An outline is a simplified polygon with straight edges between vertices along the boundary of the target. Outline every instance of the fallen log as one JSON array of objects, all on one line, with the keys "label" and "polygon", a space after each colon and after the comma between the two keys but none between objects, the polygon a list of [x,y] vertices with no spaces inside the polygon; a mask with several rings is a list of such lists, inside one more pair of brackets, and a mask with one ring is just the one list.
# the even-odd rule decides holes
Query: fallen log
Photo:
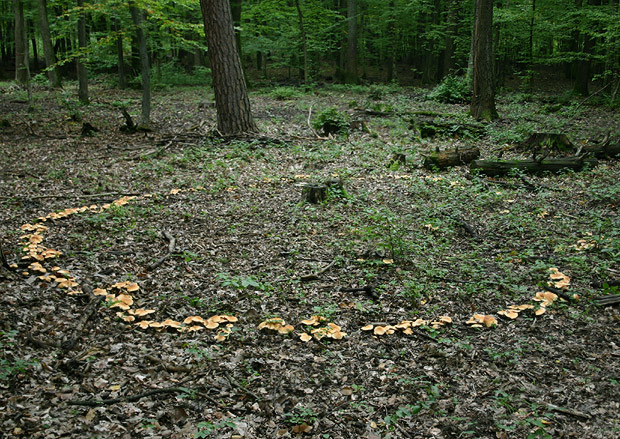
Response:
[{"label": "fallen log", "polygon": [[620,143],[613,144],[605,143],[606,144],[599,145],[595,144],[591,145],[585,145],[582,152],[591,154],[598,158],[604,159],[607,158],[617,158],[620,154]]},{"label": "fallen log", "polygon": [[453,149],[441,151],[436,151],[426,156],[424,156],[423,165],[426,169],[431,169],[435,168],[443,169],[449,167],[467,164],[480,157],[480,150],[476,147],[463,149]]},{"label": "fallen log", "polygon": [[500,176],[505,175],[514,169],[529,173],[537,173],[548,172],[557,173],[563,170],[571,170],[578,171],[584,168],[593,168],[597,166],[598,162],[596,158],[567,157],[561,158],[546,159],[541,161],[533,160],[503,160],[499,161],[485,160],[474,160],[470,165],[470,171],[476,170],[483,174],[490,176]]}]

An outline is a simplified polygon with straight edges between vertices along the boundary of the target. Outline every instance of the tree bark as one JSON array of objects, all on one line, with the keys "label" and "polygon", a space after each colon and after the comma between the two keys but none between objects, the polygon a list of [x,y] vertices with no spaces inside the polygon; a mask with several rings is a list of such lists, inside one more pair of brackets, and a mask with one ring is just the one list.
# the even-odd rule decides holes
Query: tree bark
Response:
[{"label": "tree bark", "polygon": [[231,12],[233,23],[235,35],[235,39],[240,58],[242,58],[241,41],[241,36],[240,31],[242,12],[242,0],[230,0]]},{"label": "tree bark", "polygon": [[14,16],[15,20],[14,29],[15,33],[14,37],[15,41],[15,81],[21,84],[26,84],[28,80],[28,58],[27,54],[28,50],[26,36],[23,2],[20,0],[14,0]]},{"label": "tree bark", "polygon": [[295,3],[298,15],[300,34],[302,40],[303,52],[304,74],[304,82],[307,83],[309,82],[309,67],[307,45],[307,41],[306,34],[304,26],[303,14],[300,5],[299,0],[295,0]]},{"label": "tree bark", "polygon": [[124,58],[123,41],[123,37],[122,37],[120,21],[114,18],[112,24],[113,31],[117,33],[116,39],[117,59],[117,64],[119,83],[119,88],[124,90],[127,86],[127,79],[126,75]]},{"label": "tree bark", "polygon": [[78,81],[78,95],[79,101],[85,104],[89,104],[88,81],[87,70],[84,61],[84,54],[87,45],[86,36],[86,30],[85,17],[83,9],[83,0],[77,0],[77,6],[80,10],[79,13],[80,14],[77,25],[78,39],[78,50],[82,53],[76,58]]},{"label": "tree bark", "polygon": [[51,35],[49,27],[47,5],[46,0],[38,0],[38,16],[40,29],[42,40],[44,56],[47,69],[47,74],[51,87],[61,87],[61,80],[58,68],[55,64],[56,62],[55,56],[51,40]]},{"label": "tree bark", "polygon": [[494,59],[493,50],[492,19],[493,21],[493,0],[476,0],[476,7],[473,37],[473,95],[471,105],[471,115],[478,120],[483,120],[490,121],[499,118],[495,106],[495,92],[493,72],[493,63]]},{"label": "tree bark", "polygon": [[577,157],[566,157],[568,158],[546,159],[541,161],[533,160],[508,160],[502,161],[480,160],[474,160],[470,165],[470,170],[476,170],[483,174],[491,176],[500,176],[508,174],[510,170],[515,169],[530,173],[554,172],[555,173],[568,169],[578,171],[586,167],[593,168],[597,166],[598,160],[594,158],[585,159]]},{"label": "tree bark", "polygon": [[346,69],[346,82],[358,82],[357,50],[358,33],[357,18],[357,0],[347,0],[347,46]]},{"label": "tree bark", "polygon": [[143,12],[137,8],[133,2],[129,2],[130,11],[134,25],[135,25],[139,51],[141,68],[142,88],[142,110],[140,127],[147,129],[150,127],[150,110],[151,106],[150,83],[150,71],[149,58],[145,33],[144,28],[144,19]]},{"label": "tree bark", "polygon": [[239,55],[236,46],[230,8],[228,0],[200,0],[208,49],[208,54],[211,66],[217,113],[217,128],[224,135],[233,135],[259,131],[253,119],[244,76]]}]

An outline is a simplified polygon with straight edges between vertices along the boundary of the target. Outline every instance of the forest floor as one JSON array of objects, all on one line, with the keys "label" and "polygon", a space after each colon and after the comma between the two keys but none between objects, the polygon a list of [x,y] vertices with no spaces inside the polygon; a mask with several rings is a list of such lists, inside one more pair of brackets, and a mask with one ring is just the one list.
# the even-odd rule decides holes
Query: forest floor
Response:
[{"label": "forest floor", "polygon": [[[612,142],[620,142],[619,113],[591,101],[561,100],[556,93],[502,93],[497,100],[500,119],[476,133],[462,134],[457,127],[472,123],[463,104],[443,104],[426,99],[427,90],[384,86],[262,89],[250,94],[261,137],[222,140],[210,135],[216,122],[211,92],[199,87],[154,92],[153,132],[124,134],[119,105],[139,114],[139,93],[92,87],[92,105],[79,107],[71,84],[63,92],[35,88],[34,108],[28,110],[22,91],[0,83],[0,103],[3,125],[0,129],[0,238],[8,264],[19,264],[17,269],[0,268],[0,437],[31,438],[294,438],[620,438],[620,318],[617,306],[597,306],[594,297],[615,294],[620,273],[620,160],[601,160],[595,169],[557,174],[491,178],[471,173],[465,165],[434,173],[419,166],[423,153],[439,148],[479,146],[483,158],[522,156],[513,146],[533,132],[564,132],[576,145],[612,134]],[[306,121],[333,104],[368,128],[319,140]],[[302,184],[337,178],[344,184],[319,205],[301,202]],[[432,117],[456,128],[421,140],[415,117]],[[513,305],[525,305],[514,320],[497,313]],[[474,314],[486,316],[489,326],[466,324]],[[91,136],[80,136],[83,120],[99,130]],[[555,298],[544,289],[550,281],[562,293]],[[406,163],[390,163],[395,152],[406,154]]]}]

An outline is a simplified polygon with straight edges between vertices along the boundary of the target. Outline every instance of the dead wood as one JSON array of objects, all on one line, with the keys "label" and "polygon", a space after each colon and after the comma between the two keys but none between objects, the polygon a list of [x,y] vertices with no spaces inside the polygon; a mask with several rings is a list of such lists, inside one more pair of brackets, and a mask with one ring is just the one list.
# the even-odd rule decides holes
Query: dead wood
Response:
[{"label": "dead wood", "polygon": [[611,295],[595,297],[594,300],[597,306],[608,306],[620,304],[620,294],[613,294]]},{"label": "dead wood", "polygon": [[343,292],[362,292],[367,295],[372,299],[375,300],[379,300],[380,296],[372,286],[367,285],[367,286],[355,288],[341,288],[340,291]]},{"label": "dead wood", "polygon": [[461,149],[458,148],[441,151],[436,151],[428,155],[424,156],[423,165],[426,169],[431,169],[435,168],[444,169],[449,167],[467,164],[480,157],[480,150],[476,147],[471,148]]},{"label": "dead wood", "polygon": [[151,271],[157,268],[161,265],[175,252],[176,246],[176,238],[166,231],[162,231],[162,236],[167,239],[169,244],[168,247],[168,253],[160,258],[155,262],[147,267],[147,271]]},{"label": "dead wood", "polygon": [[318,280],[321,275],[323,274],[336,264],[337,260],[334,260],[322,269],[318,271],[318,272],[305,274],[300,276],[300,280],[305,282],[306,281]]},{"label": "dead wood", "polygon": [[189,389],[182,387],[167,387],[169,388],[155,389],[131,396],[125,396],[111,399],[91,400],[79,400],[67,401],[67,404],[72,405],[95,407],[114,404],[124,402],[134,402],[149,396],[161,394],[184,393],[188,393]]},{"label": "dead wood", "polygon": [[96,296],[92,295],[92,289],[87,284],[83,284],[81,287],[85,293],[92,296],[89,302],[82,313],[80,319],[75,327],[71,337],[61,343],[61,347],[65,354],[71,351],[76,345],[85,326],[96,313],[98,310],[100,305],[103,300],[103,296]]},{"label": "dead wood", "polygon": [[557,173],[567,169],[570,170],[579,171],[585,168],[592,168],[598,166],[598,160],[594,158],[572,157],[547,159],[539,161],[531,159],[529,160],[504,160],[500,161],[484,160],[474,160],[470,165],[470,170],[476,170],[486,175],[493,176],[502,176],[507,174],[513,169],[528,173],[537,173],[548,172]]},{"label": "dead wood", "polygon": [[121,109],[122,113],[124,118],[125,118],[125,123],[124,125],[120,127],[120,131],[123,132],[128,133],[132,133],[136,132],[137,128],[137,126],[133,121],[130,114],[128,113],[126,109]]},{"label": "dead wood", "polygon": [[522,142],[517,146],[517,150],[526,151],[531,151],[534,158],[539,152],[548,153],[552,151],[565,154],[568,153],[574,153],[576,149],[572,142],[568,138],[565,134],[553,133],[532,133],[529,138]]}]

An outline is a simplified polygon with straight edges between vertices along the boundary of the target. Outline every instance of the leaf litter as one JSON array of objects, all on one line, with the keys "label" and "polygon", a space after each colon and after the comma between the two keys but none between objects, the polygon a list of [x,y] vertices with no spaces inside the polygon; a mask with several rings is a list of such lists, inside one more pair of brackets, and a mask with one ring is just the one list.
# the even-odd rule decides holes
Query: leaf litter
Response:
[{"label": "leaf litter", "polygon": [[[339,144],[314,141],[306,127],[292,122],[302,111],[293,103],[274,102],[263,96],[254,96],[261,126],[267,135],[286,139],[284,145],[244,139],[221,144],[186,126],[212,126],[215,119],[210,108],[198,115],[189,95],[168,94],[153,116],[162,128],[146,138],[124,135],[120,146],[115,117],[98,107],[102,130],[97,138],[79,138],[77,128],[53,111],[40,115],[41,136],[29,138],[9,129],[2,138],[8,161],[2,167],[2,245],[15,270],[0,270],[1,304],[0,430],[14,437],[194,437],[208,424],[227,437],[455,437],[469,430],[474,437],[543,436],[608,438],[618,433],[618,310],[592,306],[590,281],[620,267],[605,256],[614,250],[614,223],[617,231],[617,203],[600,192],[596,200],[582,192],[580,181],[597,188],[619,172],[617,162],[608,162],[590,173],[532,178],[542,185],[552,185],[575,197],[559,197],[543,188],[536,195],[517,186],[486,188],[460,167],[439,176],[414,168],[388,172],[383,165],[390,151],[416,142],[394,136],[379,118],[368,121],[379,139],[357,132]],[[301,205],[296,182],[334,177],[344,175],[349,198],[334,198],[324,205]],[[457,229],[445,209],[459,210],[445,199],[487,199],[469,219],[488,240],[478,245]],[[153,271],[146,269],[168,249],[160,233],[165,230],[176,238],[178,250]],[[124,151],[145,151],[176,138],[168,149],[154,158],[127,155]],[[379,291],[379,299],[340,290],[368,285]],[[276,106],[288,120],[260,119]],[[541,285],[584,297],[568,301]],[[300,282],[302,275],[330,267],[313,280]],[[600,224],[595,231],[584,205],[588,205]],[[496,146],[488,138],[480,149]],[[411,107],[424,105],[412,98]],[[588,130],[576,125],[577,135]]]}]

